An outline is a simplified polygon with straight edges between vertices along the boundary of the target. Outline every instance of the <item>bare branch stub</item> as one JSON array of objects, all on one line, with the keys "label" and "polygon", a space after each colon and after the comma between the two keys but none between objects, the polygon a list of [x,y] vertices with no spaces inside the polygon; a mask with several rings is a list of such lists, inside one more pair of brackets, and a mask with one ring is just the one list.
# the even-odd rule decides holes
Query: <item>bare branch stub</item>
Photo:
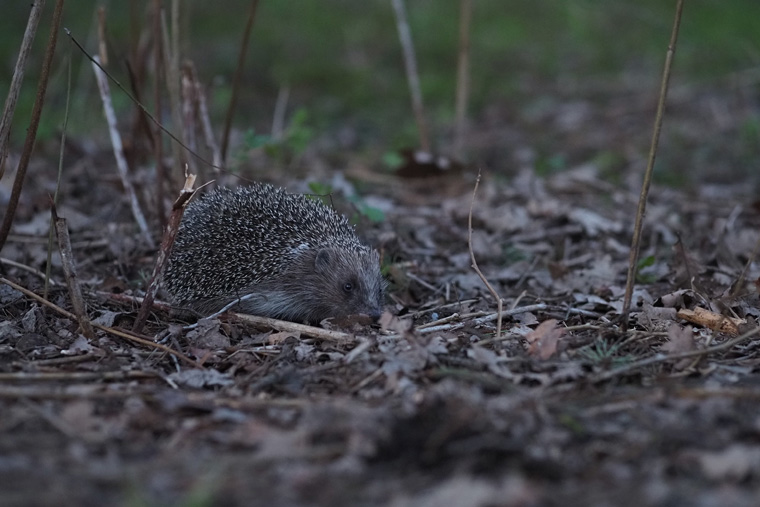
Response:
[{"label": "bare branch stub", "polygon": [[472,263],[472,267],[478,275],[496,301],[497,305],[497,311],[498,315],[497,320],[497,327],[496,340],[501,336],[502,320],[502,311],[503,303],[501,298],[493,287],[488,281],[478,267],[474,254],[472,243],[472,218],[475,199],[481,177],[481,173],[479,169],[473,192],[470,209],[468,217],[468,243],[470,256]]}]

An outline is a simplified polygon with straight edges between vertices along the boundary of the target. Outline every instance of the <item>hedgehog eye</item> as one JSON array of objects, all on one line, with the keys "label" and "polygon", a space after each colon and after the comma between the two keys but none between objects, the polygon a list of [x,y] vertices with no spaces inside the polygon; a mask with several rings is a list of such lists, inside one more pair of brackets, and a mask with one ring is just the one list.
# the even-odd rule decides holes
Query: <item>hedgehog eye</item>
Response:
[{"label": "hedgehog eye", "polygon": [[344,292],[349,293],[353,290],[353,284],[350,282],[346,282],[343,286],[343,288]]}]

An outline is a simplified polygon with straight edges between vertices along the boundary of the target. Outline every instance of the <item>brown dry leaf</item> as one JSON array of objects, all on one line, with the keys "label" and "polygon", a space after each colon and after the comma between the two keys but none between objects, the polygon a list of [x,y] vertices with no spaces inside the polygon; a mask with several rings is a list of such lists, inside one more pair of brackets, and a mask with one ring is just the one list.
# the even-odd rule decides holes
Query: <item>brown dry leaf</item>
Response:
[{"label": "brown dry leaf", "polygon": [[508,368],[500,363],[502,359],[493,351],[480,346],[474,346],[468,349],[467,354],[469,358],[473,359],[479,363],[487,366],[488,370],[498,376],[509,379],[513,379],[515,377]]},{"label": "brown dry leaf", "polygon": [[696,350],[696,345],[694,340],[691,326],[687,326],[684,328],[676,324],[672,324],[668,330],[668,341],[662,346],[661,350],[666,353],[679,354]]},{"label": "brown dry leaf", "polygon": [[[668,340],[661,348],[662,352],[676,354],[690,352],[697,349],[691,326],[683,328],[676,324],[672,324],[668,329]],[[683,370],[693,363],[693,358],[684,358],[674,363],[674,369],[678,371]]]},{"label": "brown dry leaf", "polygon": [[527,335],[526,339],[529,345],[528,351],[530,355],[537,357],[544,360],[549,358],[556,353],[558,340],[565,334],[565,329],[557,326],[558,321],[555,319],[550,319],[543,322],[532,332]]},{"label": "brown dry leaf", "polygon": [[291,337],[295,337],[296,339],[300,338],[300,334],[292,331],[283,331],[270,334],[268,338],[268,344],[273,345],[279,345],[285,342],[285,340]]},{"label": "brown dry leaf", "polygon": [[198,321],[198,326],[187,334],[187,341],[195,348],[210,350],[224,349],[230,346],[230,342],[229,338],[220,332],[220,321],[216,319],[202,319]]},{"label": "brown dry leaf", "polygon": [[60,420],[58,424],[62,425],[61,428],[75,436],[91,443],[98,442],[103,442],[122,434],[123,428],[118,419],[104,417],[96,412],[95,405],[91,400],[75,400],[66,404],[60,414]]}]

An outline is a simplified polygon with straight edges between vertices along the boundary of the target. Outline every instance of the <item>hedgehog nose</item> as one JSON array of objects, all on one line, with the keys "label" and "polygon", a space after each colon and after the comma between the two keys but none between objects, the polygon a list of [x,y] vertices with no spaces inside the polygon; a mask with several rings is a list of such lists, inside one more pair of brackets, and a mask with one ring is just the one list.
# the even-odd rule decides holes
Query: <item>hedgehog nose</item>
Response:
[{"label": "hedgehog nose", "polygon": [[368,316],[372,319],[373,322],[377,322],[380,318],[382,314],[382,309],[380,308],[373,308],[368,312]]}]

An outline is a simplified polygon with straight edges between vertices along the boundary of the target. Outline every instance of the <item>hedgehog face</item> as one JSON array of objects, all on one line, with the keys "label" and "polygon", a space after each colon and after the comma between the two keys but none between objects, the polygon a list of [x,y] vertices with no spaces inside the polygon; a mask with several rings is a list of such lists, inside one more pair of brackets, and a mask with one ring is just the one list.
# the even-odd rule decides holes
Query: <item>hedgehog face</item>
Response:
[{"label": "hedgehog face", "polygon": [[314,274],[318,281],[317,285],[324,288],[324,293],[314,295],[319,299],[318,306],[322,306],[329,315],[336,317],[357,314],[365,314],[376,320],[382,313],[386,283],[380,272],[378,252],[369,249],[351,250],[336,248],[321,248],[316,253],[314,260]]}]

